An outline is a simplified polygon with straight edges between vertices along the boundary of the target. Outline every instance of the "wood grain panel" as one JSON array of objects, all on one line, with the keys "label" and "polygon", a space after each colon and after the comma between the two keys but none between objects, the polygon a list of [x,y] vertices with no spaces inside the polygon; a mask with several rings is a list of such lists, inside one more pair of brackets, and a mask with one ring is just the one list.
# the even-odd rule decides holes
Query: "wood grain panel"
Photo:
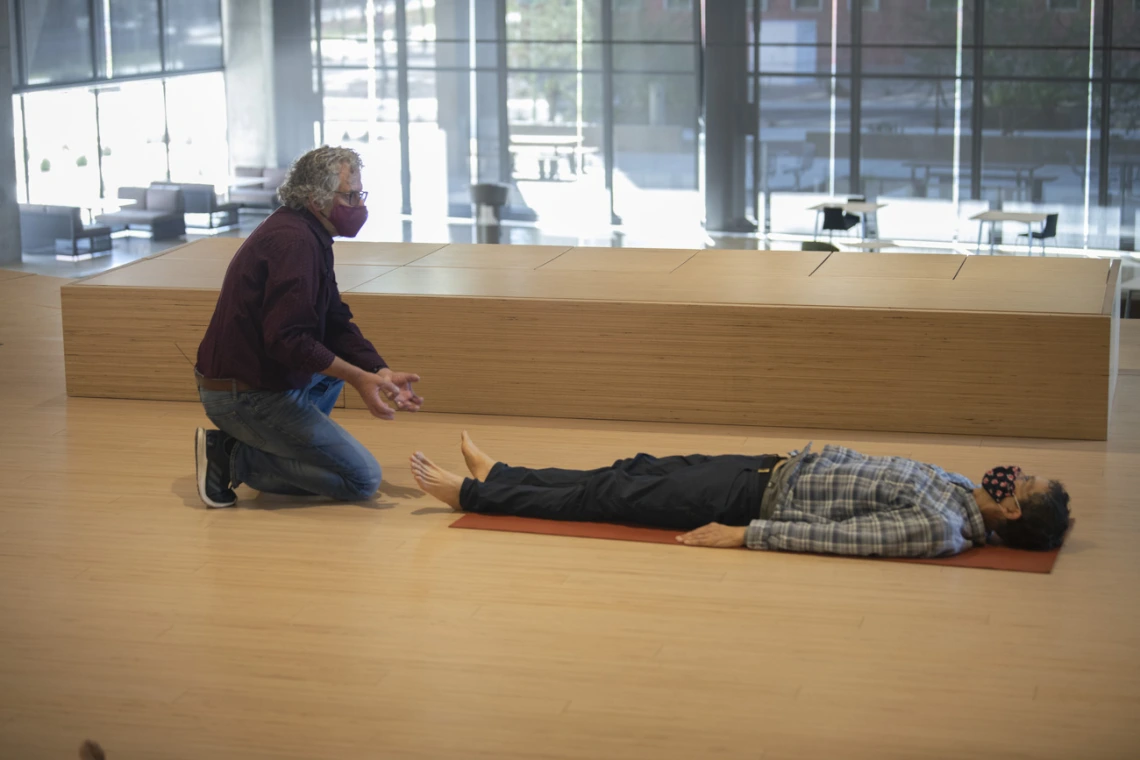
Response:
[{"label": "wood grain panel", "polygon": [[408,266],[419,267],[450,267],[512,269],[535,269],[565,253],[570,248],[562,246],[489,245],[484,244],[451,244],[435,252],[411,262]]},{"label": "wood grain panel", "polygon": [[[658,272],[401,267],[338,266],[338,279],[362,329],[392,364],[427,376],[423,391],[438,412],[715,423],[1048,437],[1104,438],[1114,375],[1113,320],[1102,311],[1106,296],[1095,270],[1072,276],[1063,289],[1030,277],[945,279],[792,275],[807,261],[794,254],[773,259],[785,276],[727,275],[713,268],[700,273]],[[190,400],[196,397],[189,369],[216,300],[207,278],[220,279],[225,261],[153,259],[63,288],[68,391],[74,395]],[[677,365],[697,366],[710,379],[681,403],[677,403]],[[1032,362],[1008,363],[995,354],[994,336],[1001,336],[1001,356],[1051,356],[1048,373]],[[502,379],[485,387],[472,387],[471,367]],[[599,395],[591,377],[623,378]],[[401,325],[414,325],[422,341],[410,341]]]},{"label": "wood grain panel", "polygon": [[[160,288],[205,289],[218,293],[230,261],[217,258],[185,259],[173,259],[163,256],[135,262],[132,266],[117,268],[82,281],[81,286],[103,286]],[[339,288],[345,291],[350,290],[393,270],[393,267],[377,266],[360,266],[338,263],[334,265]]]},{"label": "wood grain panel", "polygon": [[813,273],[812,277],[846,277],[902,279],[914,278],[952,280],[964,262],[966,257],[961,255],[901,253],[837,252],[829,256],[825,262]]},{"label": "wood grain panel", "polygon": [[358,293],[502,298],[530,298],[605,301],[736,304],[925,310],[952,310],[1100,314],[1105,285],[1076,280],[1064,288],[1043,289],[1040,284],[1026,281],[938,280],[843,277],[766,277],[748,273],[735,276],[717,272],[688,273],[686,264],[671,274],[656,272],[612,272],[406,267],[391,272],[354,289]]},{"label": "wood grain panel", "polygon": [[699,252],[676,271],[686,276],[704,275],[778,277],[806,277],[816,270],[830,254],[825,252],[774,251],[710,249]]},{"label": "wood grain panel", "polygon": [[199,260],[208,259],[229,261],[245,239],[234,237],[219,236],[199,239],[163,252],[152,258],[161,258],[169,260]]},{"label": "wood grain panel", "polygon": [[368,265],[375,266],[403,266],[411,263],[445,247],[447,243],[370,242],[339,240],[334,243],[334,256],[338,264]]},{"label": "wood grain panel", "polygon": [[700,252],[698,250],[670,249],[649,249],[576,247],[566,252],[541,267],[541,271],[555,271],[578,270],[608,272],[650,272],[669,273]]},{"label": "wood grain panel", "polygon": [[957,277],[961,279],[984,279],[994,281],[1004,281],[1017,280],[1065,287],[1073,281],[1098,281],[1103,284],[1107,278],[1111,262],[1106,259],[1093,259],[1062,257],[1035,257],[974,255],[968,257]]},{"label": "wood grain panel", "polygon": [[[373,298],[352,294],[346,296],[365,334],[390,333],[388,315],[397,313],[433,339],[422,346],[402,340],[383,345],[389,363],[424,375],[423,392],[438,412],[693,422],[1045,437],[1104,438],[1109,387],[1109,321],[1101,318],[1027,315],[660,304],[635,304],[406,297]],[[1042,373],[1038,364],[996,361],[993,335],[1003,335],[1002,351],[1031,356],[1050,345],[1050,372]],[[695,370],[702,380],[677,396]],[[472,370],[494,381],[479,383]],[[605,378],[605,393],[599,392],[599,378]],[[349,407],[361,403],[350,394]]]},{"label": "wood grain panel", "polygon": [[0,268],[0,282],[25,277],[32,276],[32,274],[23,271],[11,270]]},{"label": "wood grain panel", "polygon": [[190,401],[198,399],[193,373],[197,348],[213,314],[218,294],[212,290],[130,287],[95,287],[73,286],[61,290],[64,343],[68,394],[74,396]]},{"label": "wood grain panel", "polygon": [[[366,242],[338,240],[334,244],[334,257],[338,263],[365,266],[402,266],[444,247],[445,243]],[[218,259],[229,261],[245,238],[213,237],[194,241],[162,253],[157,256],[167,260],[182,259]]]}]

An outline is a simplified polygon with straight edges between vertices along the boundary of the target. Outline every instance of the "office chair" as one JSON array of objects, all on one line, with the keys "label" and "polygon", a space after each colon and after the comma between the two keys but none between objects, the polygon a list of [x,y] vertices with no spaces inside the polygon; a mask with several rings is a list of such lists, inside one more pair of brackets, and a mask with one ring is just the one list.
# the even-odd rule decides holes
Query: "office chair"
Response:
[{"label": "office chair", "polygon": [[844,212],[842,208],[825,208],[823,211],[823,224],[822,229],[829,232],[829,241],[834,231],[849,231],[860,222],[860,216],[853,214]]},{"label": "office chair", "polygon": [[1053,214],[1049,214],[1043,224],[1042,230],[1038,232],[1024,233],[1019,233],[1019,238],[1022,237],[1030,236],[1029,244],[1030,250],[1032,254],[1032,240],[1041,240],[1042,255],[1045,256],[1045,239],[1055,239],[1057,234],[1057,226],[1059,214]]}]

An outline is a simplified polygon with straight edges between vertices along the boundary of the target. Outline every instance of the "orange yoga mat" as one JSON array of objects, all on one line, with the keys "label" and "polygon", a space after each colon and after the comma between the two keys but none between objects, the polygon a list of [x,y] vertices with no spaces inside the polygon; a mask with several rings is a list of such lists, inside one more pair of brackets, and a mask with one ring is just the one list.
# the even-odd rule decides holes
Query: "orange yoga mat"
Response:
[{"label": "orange yoga mat", "polygon": [[[669,544],[682,547],[675,539],[679,532],[670,530],[600,523],[545,520],[533,518],[469,513],[462,516],[449,527],[457,528],[618,540]],[[973,548],[953,557],[930,559],[888,558],[892,561],[1037,573],[1051,573],[1060,549],[1044,552],[1017,550],[999,546]]]}]

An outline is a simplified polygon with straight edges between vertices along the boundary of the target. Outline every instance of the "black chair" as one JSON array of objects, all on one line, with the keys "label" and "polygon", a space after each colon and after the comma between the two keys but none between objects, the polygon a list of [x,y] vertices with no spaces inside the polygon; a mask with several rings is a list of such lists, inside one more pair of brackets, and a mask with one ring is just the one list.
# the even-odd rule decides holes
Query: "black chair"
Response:
[{"label": "black chair", "polygon": [[1045,255],[1045,239],[1055,239],[1057,234],[1057,226],[1059,214],[1054,213],[1048,215],[1043,224],[1042,230],[1038,232],[1024,233],[1019,233],[1019,238],[1029,236],[1030,238],[1029,243],[1030,255],[1032,252],[1033,244],[1033,240],[1041,240],[1042,255]]},{"label": "black chair", "polygon": [[822,229],[829,232],[829,240],[835,231],[848,231],[860,223],[860,218],[858,215],[847,213],[841,208],[823,208],[823,224]]}]

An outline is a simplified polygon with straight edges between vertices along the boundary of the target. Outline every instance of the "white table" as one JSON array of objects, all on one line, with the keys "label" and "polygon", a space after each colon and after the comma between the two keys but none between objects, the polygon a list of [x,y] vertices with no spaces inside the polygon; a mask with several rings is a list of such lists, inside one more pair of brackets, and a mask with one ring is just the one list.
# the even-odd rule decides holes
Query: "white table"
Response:
[{"label": "white table", "polygon": [[849,242],[841,240],[838,241],[841,245],[853,248],[872,251],[890,248],[898,247],[894,241],[890,240],[867,240],[855,242]]},{"label": "white table", "polygon": [[818,239],[820,214],[826,209],[840,209],[846,213],[857,214],[861,215],[861,239],[866,239],[867,219],[868,214],[873,213],[888,204],[862,201],[845,201],[838,200],[823,202],[808,208],[816,212],[815,229],[812,239]]},{"label": "white table", "polygon": [[[993,254],[994,244],[993,225],[997,222],[1009,221],[1026,223],[1028,227],[1027,243],[1030,253],[1032,252],[1032,240],[1033,224],[1044,222],[1049,215],[1045,212],[1009,212],[997,210],[990,210],[975,215],[969,218],[980,222],[989,222],[990,253]],[[982,224],[979,224],[977,252],[980,253],[982,234]]]},{"label": "white table", "polygon": [[[564,157],[568,159],[571,175],[585,174],[584,156],[598,152],[596,148],[583,146],[583,139],[573,135],[543,135],[511,134],[510,139],[510,147],[513,177],[515,154],[532,149],[537,149],[537,158],[541,180],[558,179],[558,160]],[[544,157],[548,150],[549,155]]]}]

